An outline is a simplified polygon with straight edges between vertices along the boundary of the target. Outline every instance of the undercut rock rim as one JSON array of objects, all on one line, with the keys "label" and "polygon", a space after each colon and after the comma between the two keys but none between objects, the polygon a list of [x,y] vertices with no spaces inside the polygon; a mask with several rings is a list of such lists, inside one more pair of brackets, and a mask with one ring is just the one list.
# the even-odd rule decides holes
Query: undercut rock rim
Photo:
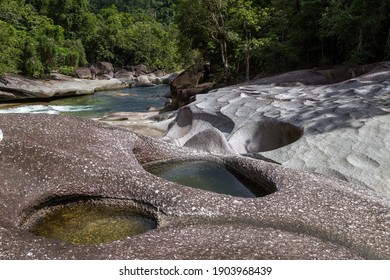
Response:
[{"label": "undercut rock rim", "polygon": [[[193,157],[173,158],[165,160],[154,161],[146,163],[142,165],[145,171],[164,180],[168,180],[161,177],[153,173],[153,170],[163,167],[165,165],[175,165],[186,164],[191,163],[200,162],[219,165],[222,168],[224,168],[230,173],[243,185],[251,192],[256,196],[254,197],[239,197],[245,199],[253,199],[265,197],[279,191],[275,183],[268,180],[255,172],[254,175],[252,170],[249,170],[251,166],[238,168],[233,161],[226,158],[223,160],[210,156],[205,157]],[[202,190],[198,188],[193,187],[200,190],[206,193],[206,190]],[[224,193],[223,194],[235,197],[235,195],[231,195]],[[182,185],[177,183],[175,184]]]},{"label": "undercut rock rim", "polygon": [[[22,219],[18,227],[37,236],[45,238],[54,239],[67,243],[72,243],[77,245],[90,244],[106,244],[127,238],[133,236],[144,234],[149,231],[160,227],[160,219],[158,211],[153,206],[133,200],[129,199],[109,198],[80,195],[81,196],[73,195],[71,196],[57,197],[49,199],[42,203],[25,210],[22,214]],[[111,218],[119,220],[124,218],[128,219],[132,214],[137,219],[144,219],[144,230],[125,235],[122,234],[119,238],[112,238],[112,236],[100,237],[96,235],[100,232],[92,232],[92,236],[88,238],[92,241],[86,241],[86,236],[81,236],[79,241],[70,241],[57,233],[53,233],[51,237],[38,232],[37,226],[41,226],[50,215],[54,215],[59,212],[68,209],[74,210],[75,207],[88,207],[104,214],[112,214]]]}]

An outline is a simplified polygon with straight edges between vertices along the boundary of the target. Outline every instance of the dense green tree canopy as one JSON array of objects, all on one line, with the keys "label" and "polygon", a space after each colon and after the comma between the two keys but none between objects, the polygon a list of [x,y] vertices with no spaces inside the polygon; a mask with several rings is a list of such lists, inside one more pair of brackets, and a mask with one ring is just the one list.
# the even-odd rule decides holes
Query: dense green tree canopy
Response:
[{"label": "dense green tree canopy", "polygon": [[[0,37],[0,44],[1,48],[0,59],[0,75],[1,75],[7,72],[16,72],[18,69],[18,64],[20,63],[21,49],[20,51],[21,43],[21,39],[16,29],[11,25],[5,22],[0,20],[0,34],[2,34]],[[9,59],[13,57],[15,59]]]},{"label": "dense green tree canopy", "polygon": [[171,0],[114,0],[91,0],[91,5],[93,12],[98,13],[102,9],[115,5],[119,11],[133,14],[142,13],[147,15],[151,17],[161,23],[168,24],[173,21],[174,12],[172,8],[172,4],[177,1]]},{"label": "dense green tree canopy", "polygon": [[0,57],[2,57],[0,64],[0,72],[21,72],[33,76],[41,76],[49,73],[54,70],[61,70],[64,72],[86,62],[85,57],[84,50],[80,41],[76,40],[66,40],[64,34],[64,29],[60,26],[54,24],[52,19],[38,14],[32,6],[24,5],[24,1],[20,0],[1,0],[0,5],[0,22],[2,46],[7,46],[0,49]]},{"label": "dense green tree canopy", "polygon": [[322,17],[320,21],[322,33],[324,37],[333,37],[337,42],[337,52],[340,56],[345,58],[352,63],[359,63],[372,60],[377,60],[388,59],[390,38],[390,2],[382,0],[367,0],[339,1],[331,0],[326,8],[322,13]]},{"label": "dense green tree canopy", "polygon": [[[170,7],[172,1],[123,1],[57,0],[0,0],[0,30],[2,35],[0,39],[2,47],[0,51],[0,73],[11,72],[18,72],[29,75],[36,76],[46,75],[55,70],[67,73],[73,72],[75,67],[98,61],[109,61],[120,67],[125,65],[140,63],[152,65],[171,71],[182,67],[183,60],[180,55],[178,49],[177,29],[171,24],[173,11]],[[158,20],[166,20],[163,24]]]},{"label": "dense green tree canopy", "polygon": [[0,0],[0,74],[7,72],[17,72],[37,76],[45,75],[54,70],[69,73],[77,66],[104,60],[113,62],[117,67],[141,63],[155,66],[171,71],[185,67],[196,62],[208,62],[225,77],[230,76],[248,79],[251,74],[278,72],[292,69],[325,66],[343,63],[353,65],[390,59],[390,1],[384,0],[177,0]]},{"label": "dense green tree canopy", "polygon": [[255,51],[259,52],[261,47],[269,44],[270,40],[266,31],[271,19],[272,9],[258,5],[249,0],[182,0],[176,7],[177,16],[176,19],[183,36],[191,38],[192,47],[199,48],[204,55],[210,62],[220,64],[226,76],[233,69],[234,73],[239,70],[241,64],[245,64],[247,80],[249,78],[250,68],[250,59]]}]

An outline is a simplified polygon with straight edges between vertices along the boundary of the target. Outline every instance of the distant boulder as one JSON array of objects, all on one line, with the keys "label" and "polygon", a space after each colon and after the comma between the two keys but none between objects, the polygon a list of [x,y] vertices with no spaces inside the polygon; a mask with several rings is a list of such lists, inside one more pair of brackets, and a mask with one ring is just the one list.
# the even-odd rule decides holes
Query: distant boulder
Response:
[{"label": "distant boulder", "polygon": [[151,83],[151,82],[148,76],[146,75],[141,75],[137,77],[137,81],[140,83]]},{"label": "distant boulder", "polygon": [[81,79],[93,79],[93,75],[90,68],[86,67],[80,67],[75,70],[76,76],[77,77]]},{"label": "distant boulder", "polygon": [[150,80],[148,75],[141,75],[136,78],[136,82],[134,86],[137,87],[151,87],[156,85]]},{"label": "distant boulder", "polygon": [[188,104],[194,100],[194,96],[197,94],[207,93],[209,91],[214,88],[214,83],[207,82],[211,71],[210,65],[206,64],[202,65],[194,65],[188,68],[177,76],[170,84],[170,89],[172,97],[171,109],[176,109],[183,106]]},{"label": "distant boulder", "polygon": [[156,70],[152,72],[156,77],[161,78],[166,74],[161,70],[157,70],[159,69]]},{"label": "distant boulder", "polygon": [[210,66],[206,64],[205,65],[201,65],[197,64],[199,65],[194,65],[186,69],[186,70],[179,74],[179,76],[175,78],[171,84],[171,91],[174,91],[187,88],[193,88],[204,82],[208,77],[211,71],[211,70]]},{"label": "distant boulder", "polygon": [[126,69],[122,69],[120,70],[114,74],[114,77],[121,80],[127,80],[125,81],[132,80],[133,80],[133,75],[131,74],[132,73],[125,70]]},{"label": "distant boulder", "polygon": [[144,65],[140,64],[142,65],[138,65],[134,66],[133,71],[135,72],[136,76],[145,75],[147,75],[149,72],[148,67]]},{"label": "distant boulder", "polygon": [[114,77],[114,68],[111,62],[99,62],[94,64],[90,67],[91,69],[92,74],[95,74],[95,77],[99,79],[109,79]]}]

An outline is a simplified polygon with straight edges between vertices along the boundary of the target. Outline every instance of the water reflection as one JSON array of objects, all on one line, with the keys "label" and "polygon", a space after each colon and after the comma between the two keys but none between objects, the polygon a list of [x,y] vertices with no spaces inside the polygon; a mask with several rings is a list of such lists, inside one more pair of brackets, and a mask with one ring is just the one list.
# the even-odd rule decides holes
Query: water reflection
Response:
[{"label": "water reflection", "polygon": [[263,195],[256,195],[235,176],[222,165],[217,163],[206,161],[192,161],[188,162],[164,163],[163,165],[149,166],[145,169],[149,172],[170,181],[175,182],[179,184],[217,193],[226,194],[233,196],[251,198]]}]

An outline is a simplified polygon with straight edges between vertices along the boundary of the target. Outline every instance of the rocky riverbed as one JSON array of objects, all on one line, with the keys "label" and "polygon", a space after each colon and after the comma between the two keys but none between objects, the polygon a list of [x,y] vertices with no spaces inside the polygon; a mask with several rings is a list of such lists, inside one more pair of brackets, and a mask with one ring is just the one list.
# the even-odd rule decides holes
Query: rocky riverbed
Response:
[{"label": "rocky riverbed", "polygon": [[77,77],[72,77],[60,74],[53,73],[50,78],[44,79],[39,79],[31,78],[14,74],[9,74],[4,77],[0,77],[0,102],[10,102],[58,99],[59,98],[93,94],[94,93],[100,91],[120,89],[130,87],[151,87],[161,84],[169,84],[178,74],[176,73],[166,74],[156,69],[154,72],[148,73],[145,66],[139,66],[137,72],[129,72],[123,69],[113,73],[114,69],[111,63],[103,62],[105,63],[97,63],[99,67],[92,76],[90,68],[81,69],[77,69]]},{"label": "rocky riverbed", "polygon": [[[165,117],[155,113],[125,115],[121,113],[104,118],[105,123],[134,119],[147,123],[150,129],[169,129],[161,141],[119,127],[79,118],[55,115],[11,114],[0,115],[0,202],[0,223],[0,259],[390,259],[390,242],[388,237],[390,221],[388,145],[390,139],[389,114],[390,71],[387,62],[363,74],[337,83],[321,74],[320,85],[313,85],[309,74],[294,73],[268,79],[257,79],[250,83],[219,89],[197,97],[197,101],[179,109],[174,121],[168,126],[170,115]],[[38,235],[31,229],[39,222],[59,209],[83,206],[119,209],[130,209],[152,221],[156,225],[145,232],[112,241],[95,244],[73,244],[63,240]],[[240,197],[208,191],[168,181],[148,172],[150,166],[164,167],[193,161],[205,161],[222,166],[244,182],[249,182],[264,195],[256,197]],[[86,225],[86,233],[99,234],[99,226],[93,223]],[[106,219],[98,222],[112,230],[120,221],[110,218],[111,226]]]}]

